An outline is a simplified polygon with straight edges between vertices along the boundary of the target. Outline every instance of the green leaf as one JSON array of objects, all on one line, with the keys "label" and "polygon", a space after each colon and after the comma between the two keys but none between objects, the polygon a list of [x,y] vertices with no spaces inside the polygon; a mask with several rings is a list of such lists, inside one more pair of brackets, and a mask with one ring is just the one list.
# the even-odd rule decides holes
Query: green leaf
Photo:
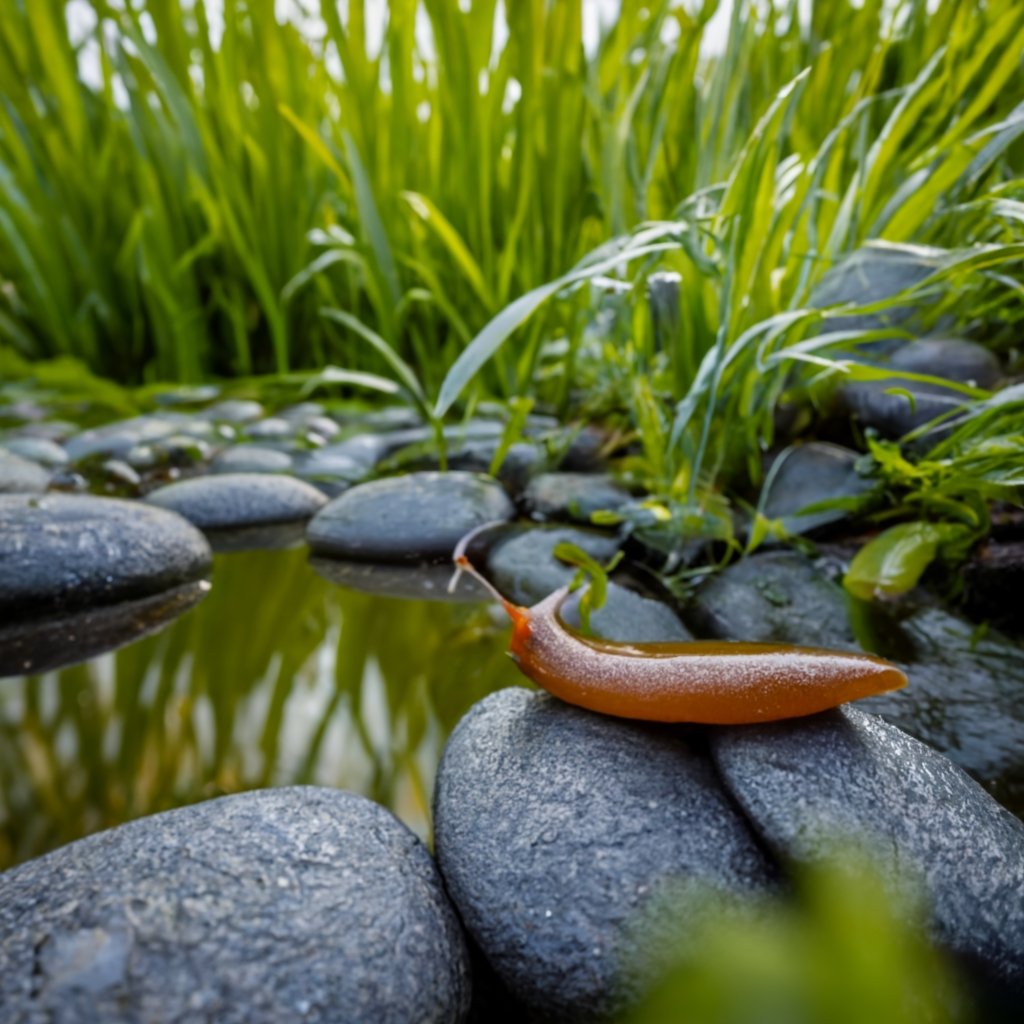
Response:
[{"label": "green leaf", "polygon": [[898,596],[913,588],[929,565],[934,561],[942,546],[964,539],[965,528],[957,524],[916,521],[893,526],[876,537],[861,549],[854,558],[843,581],[844,588],[855,596],[865,600]]}]

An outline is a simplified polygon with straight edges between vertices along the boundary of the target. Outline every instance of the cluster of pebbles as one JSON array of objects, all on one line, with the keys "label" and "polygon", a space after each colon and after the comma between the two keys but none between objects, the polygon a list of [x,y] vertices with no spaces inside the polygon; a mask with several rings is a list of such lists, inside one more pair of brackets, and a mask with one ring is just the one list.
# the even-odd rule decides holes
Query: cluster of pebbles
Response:
[{"label": "cluster of pebbles", "polygon": [[[243,793],[145,818],[78,841],[0,875],[0,1006],[11,1019],[312,1021],[609,1020],[626,1010],[652,978],[651,942],[678,935],[678,921],[707,908],[707,892],[748,903],[783,897],[792,867],[829,860],[844,843],[866,843],[895,901],[911,890],[925,894],[931,935],[985,991],[1010,1002],[1024,994],[1024,824],[1003,806],[1024,809],[1024,657],[1017,644],[932,601],[924,600],[878,625],[874,643],[911,676],[907,689],[810,718],[757,727],[670,727],[606,718],[525,689],[504,689],[475,705],[447,742],[435,793],[435,857],[388,811],[352,793],[304,787]],[[315,571],[345,586],[421,598],[480,600],[479,586],[465,576],[449,591],[451,549],[474,526],[497,523],[479,560],[489,577],[513,602],[532,604],[574,575],[553,550],[568,541],[604,562],[636,540],[588,526],[595,511],[620,511],[639,500],[605,472],[599,434],[534,417],[493,476],[487,475],[505,430],[500,419],[478,419],[448,430],[449,468],[438,470],[429,431],[399,408],[348,419],[312,402],[268,412],[258,403],[194,391],[183,397],[201,409],[177,407],[83,431],[24,401],[0,409],[0,676],[38,672],[87,658],[157,628],[198,602],[209,587],[213,552],[307,543]],[[639,642],[704,638],[783,641],[856,650],[859,640],[832,559],[776,549],[759,552],[710,579],[685,606],[637,585],[638,571],[618,570],[590,627],[604,639]],[[843,513],[802,511],[823,499],[857,495],[871,485],[855,471],[856,451],[813,441],[781,454],[762,508],[793,531],[821,536]],[[835,415],[895,437],[963,397],[938,383],[912,383],[916,403],[888,393],[884,379],[839,389]],[[877,352],[879,364],[988,388],[1000,380],[990,352],[965,340],[933,338]]]}]

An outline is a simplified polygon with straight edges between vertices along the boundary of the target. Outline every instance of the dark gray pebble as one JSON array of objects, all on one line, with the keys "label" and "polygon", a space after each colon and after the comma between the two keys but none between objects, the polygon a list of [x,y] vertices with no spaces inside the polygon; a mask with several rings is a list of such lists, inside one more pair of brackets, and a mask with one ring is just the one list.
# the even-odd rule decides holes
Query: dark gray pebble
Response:
[{"label": "dark gray pebble", "polygon": [[858,706],[874,712],[947,755],[1019,813],[1024,813],[1024,651],[995,632],[980,637],[975,626],[944,609],[923,606],[902,618],[893,617],[882,607],[855,602],[801,554],[781,552],[760,553],[734,564],[706,583],[697,594],[690,614],[699,636],[731,640],[790,643],[858,651],[860,635],[871,649],[900,664],[910,677],[906,688],[860,701]]},{"label": "dark gray pebble", "polygon": [[0,620],[9,623],[31,621],[50,614],[65,614],[147,597],[205,578],[211,565],[210,548],[200,532],[178,515],[165,510],[127,501],[82,495],[51,494],[43,496],[0,496]]},{"label": "dark gray pebble", "polygon": [[[539,527],[514,531],[504,537],[500,534],[488,551],[486,561],[487,574],[504,596],[515,603],[528,606],[536,603],[557,589],[570,583],[577,572],[575,568],[559,561],[554,555],[554,548],[561,543],[573,543],[599,562],[606,562],[618,551],[619,541],[613,535],[565,525],[561,527]],[[623,642],[678,642],[692,639],[692,635],[667,605],[632,591],[614,581],[609,581],[604,605],[590,614],[590,634],[604,640]],[[569,595],[561,610],[562,620],[573,629],[581,630],[582,624],[579,608],[581,593]]]},{"label": "dark gray pebble", "polygon": [[309,786],[243,793],[153,816],[84,839],[0,875],[0,1002],[9,1020],[59,1020],[64,1023],[217,1021],[226,1024],[278,1024],[283,1021],[366,1024],[407,1024],[410,1020],[447,1024],[464,1020],[471,999],[468,956],[460,928],[430,856],[417,839],[386,810],[354,794]]},{"label": "dark gray pebble", "polygon": [[65,465],[68,461],[68,455],[61,446],[55,442],[45,438],[16,436],[7,438],[0,442],[0,448],[20,457],[37,463],[45,468],[52,469]]},{"label": "dark gray pebble", "polygon": [[400,562],[449,559],[461,536],[487,522],[510,519],[514,510],[510,500],[497,482],[485,476],[458,472],[424,472],[369,482],[352,488],[333,500],[315,516],[309,526],[307,538],[316,555],[377,562]]},{"label": "dark gray pebble", "polygon": [[[808,302],[809,307],[818,308],[845,304],[868,305],[888,299],[923,281],[941,267],[944,251],[918,246],[900,246],[881,244],[866,246],[844,257],[822,277],[812,292]],[[869,331],[889,326],[902,326],[915,318],[916,306],[905,304],[877,313],[844,316],[827,325],[829,330]]]},{"label": "dark gray pebble", "polygon": [[874,482],[856,471],[858,453],[836,445],[818,442],[809,442],[784,450],[773,462],[762,511],[768,519],[780,519],[785,530],[792,534],[807,533],[849,518],[849,508],[837,507],[804,512],[809,507],[825,501],[842,500],[849,502],[863,496],[875,486]]},{"label": "dark gray pebble", "polygon": [[69,458],[73,463],[92,456],[123,457],[134,447],[169,437],[179,431],[186,420],[181,414],[168,412],[158,416],[143,416],[115,422],[104,426],[83,431],[69,438],[64,446]]},{"label": "dark gray pebble", "polygon": [[567,519],[589,523],[593,514],[599,511],[613,511],[628,503],[631,499],[629,492],[606,475],[596,474],[559,472],[542,474],[532,479],[523,494],[522,502],[529,515],[541,519]]},{"label": "dark gray pebble", "polygon": [[210,469],[214,473],[286,473],[292,466],[292,457],[286,452],[276,449],[253,444],[241,444],[221,451],[213,460]]},{"label": "dark gray pebble", "polygon": [[172,483],[152,492],[146,498],[147,502],[176,512],[203,530],[228,530],[302,522],[308,519],[324,506],[327,498],[308,483],[285,476],[251,473],[224,473]]},{"label": "dark gray pebble", "polygon": [[52,474],[37,463],[6,450],[0,449],[0,494],[25,494],[40,493],[46,490]]}]

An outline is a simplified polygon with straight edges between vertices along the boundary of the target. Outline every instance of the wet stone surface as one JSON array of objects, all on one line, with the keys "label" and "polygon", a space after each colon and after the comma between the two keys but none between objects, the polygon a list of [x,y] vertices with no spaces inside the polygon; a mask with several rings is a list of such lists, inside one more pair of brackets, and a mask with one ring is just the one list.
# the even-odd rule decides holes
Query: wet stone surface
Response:
[{"label": "wet stone surface", "polygon": [[[468,930],[508,990],[530,1008],[531,1019],[570,1021],[608,1019],[633,1002],[645,981],[638,964],[640,950],[656,949],[677,935],[679,904],[660,916],[653,908],[669,892],[679,900],[698,887],[746,898],[773,890],[776,873],[720,785],[696,732],[600,716],[520,688],[501,690],[475,706],[452,734],[442,759],[435,796],[435,847],[446,885]],[[638,912],[650,912],[642,939],[631,928]]]},{"label": "wet stone surface", "polygon": [[0,441],[0,449],[4,450],[23,459],[31,461],[50,469],[60,467],[68,462],[68,455],[61,446],[55,442],[46,438],[30,437],[11,437]]},{"label": "wet stone surface", "polygon": [[46,490],[51,476],[50,472],[37,463],[6,450],[0,449],[0,494],[23,494],[40,493]]},{"label": "wet stone surface", "polygon": [[[823,276],[811,294],[808,305],[813,308],[847,304],[867,305],[887,299],[923,281],[940,267],[941,251],[919,246],[909,247],[869,245],[850,254],[842,259]],[[867,331],[889,326],[903,325],[914,318],[916,311],[912,304],[894,307],[879,313],[843,316],[828,325],[829,330]]]},{"label": "wet stone surface", "polygon": [[840,586],[827,578],[805,557],[792,552],[772,552],[752,556],[726,569],[700,589],[691,612],[699,635],[723,639],[782,642],[851,650],[859,649],[850,615],[851,610],[869,613],[861,622],[873,650],[903,667],[910,679],[906,688],[859,702],[857,706],[878,714],[943,753],[972,774],[1017,813],[1024,813],[1024,651],[994,632],[980,638],[974,625],[947,611],[933,607],[920,608],[901,621],[849,602]]},{"label": "wet stone surface", "polygon": [[326,499],[321,492],[307,483],[289,477],[254,473],[224,473],[170,484],[151,492],[146,499],[147,503],[176,512],[203,530],[229,530],[306,521],[326,504]]},{"label": "wet stone surface", "polygon": [[292,467],[292,456],[288,453],[278,449],[252,444],[240,444],[222,451],[213,459],[210,468],[210,473],[285,473]]},{"label": "wet stone surface", "polygon": [[8,622],[25,621],[39,615],[84,610],[154,595],[179,585],[205,578],[210,568],[210,548],[200,532],[175,513],[133,502],[88,496],[51,494],[44,496],[0,496],[0,617]]},{"label": "wet stone surface", "polygon": [[867,842],[873,866],[893,890],[911,895],[922,885],[937,938],[973,965],[1024,993],[1024,826],[951,762],[875,716],[847,707],[808,718],[763,726],[710,730],[715,765],[745,814],[775,852],[798,863],[827,860],[850,843]]},{"label": "wet stone surface", "polygon": [[[849,382],[836,390],[837,411],[840,416],[849,416],[889,437],[899,437],[939,416],[959,410],[969,398],[962,393],[938,384],[892,377],[880,379]],[[881,366],[900,371],[922,374],[976,387],[993,388],[1002,375],[998,361],[990,350],[976,343],[959,339],[926,338],[900,345]],[[912,395],[885,393],[895,387]]]},{"label": "wet stone surface", "polygon": [[64,447],[70,459],[74,461],[97,455],[123,457],[135,446],[165,438],[179,431],[186,417],[178,413],[165,413],[159,416],[142,416],[114,422],[104,426],[83,431],[69,438]]},{"label": "wet stone surface", "polygon": [[308,541],[315,555],[348,559],[383,562],[436,561],[449,559],[459,539],[475,527],[494,521],[509,520],[514,511],[511,501],[496,481],[481,475],[457,472],[424,472],[374,481],[354,487],[334,499],[314,517],[307,532]]},{"label": "wet stone surface", "polygon": [[837,445],[815,442],[809,442],[784,451],[776,459],[771,468],[773,473],[764,498],[763,514],[770,519],[780,519],[787,533],[807,533],[846,519],[850,511],[838,507],[804,512],[807,508],[821,502],[839,499],[854,499],[869,492],[874,485],[871,480],[857,473],[855,465],[860,456],[855,452]]},{"label": "wet stone surface", "polygon": [[200,533],[177,515],[124,501],[83,496],[52,494],[38,497],[18,496],[0,497],[0,676],[42,671],[80,661],[138,638],[187,610],[206,594],[211,557],[209,546]]},{"label": "wet stone surface", "polygon": [[528,514],[539,519],[566,519],[589,523],[593,514],[599,511],[614,511],[630,501],[632,495],[606,475],[596,474],[559,472],[542,474],[532,479],[523,494],[522,503]]},{"label": "wet stone surface", "polygon": [[489,578],[507,598],[517,604],[529,606],[545,598],[553,591],[570,583],[576,572],[575,568],[559,561],[554,555],[554,549],[561,543],[575,544],[600,563],[607,563],[619,549],[619,540],[613,534],[569,526],[513,529],[506,533],[495,532],[494,539],[486,554],[485,564]]},{"label": "wet stone surface", "polygon": [[342,791],[305,787],[244,793],[146,818],[82,840],[0,875],[0,1003],[9,1019],[89,1022],[215,1020],[229,1024],[292,1021],[457,1022],[464,1019],[471,997],[468,958],[461,930],[431,858],[420,842],[386,810],[363,798]]}]

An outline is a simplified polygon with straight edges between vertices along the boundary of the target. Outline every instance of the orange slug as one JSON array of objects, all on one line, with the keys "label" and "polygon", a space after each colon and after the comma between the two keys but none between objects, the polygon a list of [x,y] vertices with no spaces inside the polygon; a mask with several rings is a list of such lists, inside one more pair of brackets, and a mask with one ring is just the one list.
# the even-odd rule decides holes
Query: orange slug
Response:
[{"label": "orange slug", "polygon": [[718,641],[700,642],[624,643],[589,639],[570,630],[557,614],[570,589],[564,586],[528,609],[509,602],[471,563],[465,551],[478,529],[460,541],[453,556],[458,569],[469,572],[501,602],[514,623],[509,652],[523,674],[567,703],[614,716],[655,721],[730,725],[758,723],[813,714],[843,703],[903,687],[908,677],[895,665],[871,655],[781,644]]}]

